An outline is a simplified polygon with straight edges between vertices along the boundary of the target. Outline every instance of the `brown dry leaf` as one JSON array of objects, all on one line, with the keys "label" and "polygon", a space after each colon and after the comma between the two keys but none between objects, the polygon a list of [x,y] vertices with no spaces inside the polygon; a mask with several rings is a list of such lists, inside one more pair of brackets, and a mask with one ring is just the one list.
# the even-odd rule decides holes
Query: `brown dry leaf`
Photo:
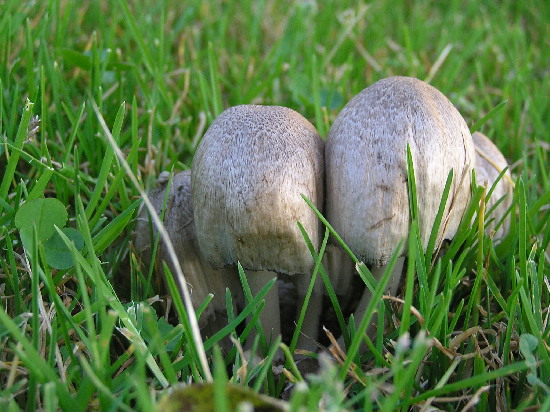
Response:
[{"label": "brown dry leaf", "polygon": [[[347,356],[340,346],[332,333],[327,329],[323,325],[323,329],[329,340],[331,344],[329,348],[329,352],[332,356],[338,363],[341,367],[345,363]],[[347,370],[347,375],[356,381],[366,387],[366,383],[356,374],[357,365],[351,361],[348,371]]]}]

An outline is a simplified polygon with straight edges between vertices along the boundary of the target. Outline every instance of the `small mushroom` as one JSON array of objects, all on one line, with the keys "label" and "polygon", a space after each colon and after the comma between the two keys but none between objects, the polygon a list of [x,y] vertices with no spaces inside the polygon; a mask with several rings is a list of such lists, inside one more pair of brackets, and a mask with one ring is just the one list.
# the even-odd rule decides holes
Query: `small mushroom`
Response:
[{"label": "small mushroom", "polygon": [[[197,310],[209,293],[214,293],[214,298],[202,313],[199,322],[199,326],[205,335],[211,335],[227,323],[225,288],[229,287],[235,298],[235,303],[243,301],[242,294],[236,268],[214,270],[202,257],[197,242],[193,217],[193,209],[191,195],[191,171],[187,170],[174,175],[166,198],[166,191],[170,174],[163,172],[158,181],[158,187],[151,191],[148,195],[158,215],[164,208],[164,225],[174,246],[177,256],[190,288],[193,307]],[[153,238],[157,232],[151,225],[146,208],[143,208],[140,212],[136,226],[134,243],[137,251],[141,253],[142,261],[147,264],[151,264]],[[173,274],[174,269],[164,244],[160,241],[156,260],[159,265],[165,260]]]},{"label": "small mushroom", "polygon": [[[379,278],[400,241],[409,236],[410,219],[407,168],[407,145],[410,146],[415,172],[419,216],[418,221],[422,245],[426,248],[437,212],[448,174],[453,169],[453,182],[436,242],[454,237],[470,197],[469,175],[475,161],[475,150],[468,127],[459,112],[443,94],[433,87],[417,79],[404,77],[391,77],[379,81],[365,89],[348,102],[336,119],[328,135],[325,152],[326,178],[326,214],[329,221],[358,258],[370,266],[374,275]],[[403,251],[395,267],[386,292],[394,295],[400,282],[404,257]],[[367,289],[354,318],[360,320],[371,295]]]},{"label": "small mushroom", "polygon": [[[476,151],[476,180],[478,185],[486,185],[488,191],[493,186],[501,172],[509,165],[504,156],[489,138],[480,132],[475,132],[472,136]],[[497,241],[508,235],[510,223],[510,215],[505,216],[512,203],[512,196],[514,184],[508,169],[496,185],[490,198],[487,198],[485,208],[486,212],[495,206],[500,199],[502,200],[487,219],[491,220],[486,226],[487,233],[493,232],[498,223],[505,218],[502,224],[492,236]]]},{"label": "small mushroom", "polygon": [[[278,106],[240,105],[226,110],[214,121],[204,136],[195,154],[192,171],[194,214],[199,245],[205,258],[216,269],[239,262],[245,268],[252,291],[256,293],[277,274],[310,274],[315,263],[296,223],[301,223],[316,248],[320,242],[320,224],[314,213],[302,198],[302,193],[320,209],[323,205],[323,142],[314,127],[301,115],[290,109]],[[275,286],[266,297],[266,304],[261,315],[262,326],[276,334],[280,334],[279,301]]]}]

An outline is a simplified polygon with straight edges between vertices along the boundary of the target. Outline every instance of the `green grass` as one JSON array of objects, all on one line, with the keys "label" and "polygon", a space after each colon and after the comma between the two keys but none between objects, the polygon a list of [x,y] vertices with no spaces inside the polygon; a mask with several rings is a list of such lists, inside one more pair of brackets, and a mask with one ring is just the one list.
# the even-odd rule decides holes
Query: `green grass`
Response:
[{"label": "green grass", "polygon": [[[213,375],[215,406],[228,408],[227,380],[278,398],[287,378],[296,381],[296,389],[286,406],[329,409],[404,410],[422,406],[456,410],[474,403],[477,411],[522,410],[535,405],[550,410],[549,306],[550,226],[549,49],[550,5],[543,1],[385,1],[346,6],[346,2],[208,1],[162,2],[147,0],[133,1],[31,2],[4,0],[0,20],[0,410],[152,410],[168,388],[182,382],[201,382]],[[244,103],[280,104],[299,111],[316,126],[324,138],[343,104],[363,88],[389,75],[407,75],[426,80],[446,94],[462,113],[469,126],[489,135],[509,160],[515,183],[511,233],[497,246],[479,231],[478,203],[472,203],[455,238],[435,260],[420,247],[416,227],[404,245],[410,256],[402,294],[412,307],[389,301],[378,309],[394,314],[363,355],[357,353],[359,341],[353,329],[341,363],[321,358],[322,372],[305,381],[291,360],[287,363],[288,375],[275,376],[268,361],[242,374],[243,359],[236,349],[223,357],[214,344],[228,334],[237,340],[250,331],[236,327],[256,310],[267,288],[241,313],[232,313],[231,297],[228,293],[229,322],[222,331],[205,342],[207,364],[199,355],[202,350],[187,319],[188,310],[179,298],[173,302],[182,325],[166,323],[162,306],[152,298],[159,289],[130,241],[140,195],[129,177],[131,171],[143,188],[151,187],[161,171],[188,169],[200,138],[214,118],[226,107]],[[84,248],[66,247],[74,263],[69,269],[55,269],[37,242],[25,250],[14,217],[24,203],[40,197],[56,197],[69,212],[67,226],[79,230]],[[345,325],[336,296],[326,286],[341,323]],[[275,351],[260,337],[258,347],[271,357]],[[370,272],[359,264],[358,272],[368,284]],[[128,171],[117,156],[116,145],[125,154]],[[327,280],[323,265],[317,265],[316,275]],[[473,190],[475,200],[484,196],[480,190]]]}]

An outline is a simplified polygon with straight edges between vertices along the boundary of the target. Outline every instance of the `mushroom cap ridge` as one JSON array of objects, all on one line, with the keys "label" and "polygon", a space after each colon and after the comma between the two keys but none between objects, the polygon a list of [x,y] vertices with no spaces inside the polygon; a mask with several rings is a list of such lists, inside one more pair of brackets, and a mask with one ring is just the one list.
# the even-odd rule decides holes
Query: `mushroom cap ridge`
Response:
[{"label": "mushroom cap ridge", "polygon": [[377,82],[365,89],[348,102],[335,121],[327,138],[325,157],[327,189],[326,213],[329,221],[358,257],[367,263],[377,266],[385,265],[399,242],[408,236],[410,220],[407,180],[407,164],[406,147],[410,145],[415,171],[419,217],[419,225],[422,244],[426,248],[449,171],[453,168],[454,178],[437,241],[454,236],[470,196],[469,175],[475,161],[475,150],[468,127],[459,112],[443,94],[433,87],[417,79],[404,77],[391,77]]},{"label": "mushroom cap ridge", "polygon": [[288,108],[277,106],[241,105],[226,109],[212,124],[205,134],[194,157],[192,175],[194,214],[199,244],[205,258],[215,267],[222,267],[239,261],[244,268],[252,270],[270,270],[286,274],[306,273],[313,268],[313,260],[297,224],[302,223],[316,248],[320,241],[320,224],[316,216],[300,195],[306,195],[317,207],[322,208],[323,196],[323,153],[324,143],[313,126],[303,116]]}]

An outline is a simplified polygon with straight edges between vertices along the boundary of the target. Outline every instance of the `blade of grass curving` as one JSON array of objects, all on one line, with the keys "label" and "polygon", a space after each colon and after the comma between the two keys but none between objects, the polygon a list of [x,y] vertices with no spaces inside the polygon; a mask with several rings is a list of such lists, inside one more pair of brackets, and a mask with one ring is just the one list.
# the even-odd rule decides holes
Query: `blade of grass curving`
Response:
[{"label": "blade of grass curving", "polygon": [[194,311],[186,281],[172,243],[157,214],[153,205],[152,205],[145,192],[140,186],[130,167],[126,161],[123,154],[118,147],[109,130],[96,104],[92,100],[92,105],[103,131],[119,160],[125,169],[130,179],[142,197],[154,223],[161,236],[176,272],[176,276],[179,287],[184,296],[184,303],[186,307],[192,331],[194,345],[199,357],[203,373],[207,381],[212,381],[212,376],[208,364],[196,317],[192,315]]},{"label": "blade of grass curving", "polygon": [[477,242],[476,275],[472,289],[466,312],[465,323],[466,327],[478,325],[479,315],[478,307],[481,300],[481,285],[484,274],[483,262],[484,236],[485,233],[484,226],[486,195],[486,187],[483,187],[482,194],[479,205],[479,210],[477,216],[477,223],[478,235]]},{"label": "blade of grass curving", "polygon": [[[126,187],[123,185],[125,173],[125,169],[121,168],[116,173],[115,177],[108,186],[108,191],[101,196],[101,202],[95,209],[95,216],[90,221],[90,227],[95,227],[100,219],[104,216],[104,212],[111,203],[117,190],[119,195],[120,209],[125,210],[130,207],[131,203],[127,193]],[[128,155],[128,161],[137,154],[137,147],[133,147],[131,151]]]},{"label": "blade of grass curving", "polygon": [[402,312],[400,329],[399,330],[399,335],[402,335],[410,329],[411,308],[413,303],[413,299],[416,259],[417,261],[416,252],[417,254],[416,244],[418,229],[418,225],[416,220],[413,220],[410,226],[409,233],[408,246],[407,269],[405,288],[405,297]]},{"label": "blade of grass curving", "polygon": [[483,275],[485,283],[486,283],[491,293],[501,308],[501,309],[505,311],[507,310],[507,306],[506,302],[503,297],[501,291],[493,279],[487,272],[488,271],[484,271]]},{"label": "blade of grass curving", "polygon": [[[315,266],[309,284],[296,324],[296,328],[292,337],[289,347],[291,353],[294,353],[302,327],[305,316],[317,277],[328,239],[330,233],[326,230],[319,254],[314,257]],[[297,222],[300,231],[308,246],[313,245],[308,235],[303,226],[300,222]]]},{"label": "blade of grass curving", "polygon": [[108,246],[112,244],[115,240],[127,227],[127,225],[132,218],[134,212],[141,203],[141,199],[138,199],[127,208],[124,209],[116,218],[111,221],[92,238],[95,252],[98,254],[102,253]]},{"label": "blade of grass curving", "polygon": [[257,316],[259,319],[259,311],[255,308],[260,305],[262,301],[275,283],[277,279],[272,279],[249,301],[245,307],[234,320],[213,335],[205,341],[205,349],[207,350],[211,349],[214,345],[230,333],[250,315],[257,312]]},{"label": "blade of grass curving", "polygon": [[50,180],[54,172],[53,168],[47,166],[43,166],[40,177],[33,186],[26,199],[27,202],[34,199],[44,196],[44,191]]},{"label": "blade of grass curving", "polygon": [[432,256],[434,255],[436,243],[441,225],[443,217],[446,207],[450,191],[454,173],[453,169],[451,169],[448,174],[446,182],[444,188],[436,217],[430,235],[426,249],[425,256],[425,266],[430,268],[430,273],[432,268],[431,264],[432,260]]},{"label": "blade of grass curving", "polygon": [[[76,277],[78,281],[78,287],[80,291],[80,295],[82,300],[82,312],[84,316],[85,329],[88,331],[88,336],[96,337],[97,336],[94,319],[95,315],[92,311],[92,307],[89,295],[88,294],[88,283],[87,283],[83,273],[82,268],[78,259],[74,258],[74,263],[76,271]],[[88,339],[89,348],[91,352],[91,358],[94,363],[99,362],[99,350],[96,339]],[[100,365],[94,364],[95,369],[99,371]],[[56,227],[57,232],[61,233],[60,229]],[[73,250],[75,250],[73,245]]]},{"label": "blade of grass curving", "polygon": [[[261,337],[264,333],[262,328],[259,334],[257,332],[254,336],[254,331],[258,332],[257,331],[257,325],[260,320],[260,316],[265,306],[265,301],[260,301],[256,307],[252,311],[248,322],[244,330],[239,337],[239,340],[242,346],[247,339],[253,339],[253,343],[250,349],[250,353],[257,353],[257,350],[261,344]],[[229,356],[232,358],[236,355],[236,349],[238,348],[233,348]],[[263,347],[264,353],[267,349],[267,342]],[[253,378],[249,375],[247,383]]]},{"label": "blade of grass curving", "polygon": [[407,142],[407,178],[409,205],[410,217],[411,221],[418,220],[419,216],[418,211],[418,203],[417,190],[415,176],[414,166],[411,149],[409,144]]},{"label": "blade of grass curving", "polygon": [[288,346],[281,342],[279,346],[280,347],[284,355],[288,362],[285,364],[285,368],[289,370],[293,375],[296,381],[291,381],[291,383],[295,383],[298,381],[302,381],[304,380],[298,367],[294,361],[293,354],[290,350]]},{"label": "blade of grass curving", "polygon": [[497,113],[502,109],[503,109],[508,102],[508,100],[501,101],[498,105],[493,108],[484,116],[479,120],[471,127],[470,126],[470,131],[472,134],[477,131],[481,129],[481,127]]},{"label": "blade of grass curving", "polygon": [[228,381],[228,378],[223,357],[220,349],[217,345],[213,348],[214,360],[214,382],[213,386],[214,392],[214,400],[215,410],[222,412],[228,411],[228,395],[226,389]]},{"label": "blade of grass curving", "polygon": [[436,299],[436,294],[440,281],[442,270],[441,262],[439,259],[431,273],[431,276],[429,288],[430,292],[429,291],[428,297],[426,301],[426,312],[430,312],[435,305]]},{"label": "blade of grass curving", "polygon": [[[388,360],[384,357],[383,352],[380,348],[381,347],[375,347],[373,343],[367,335],[364,340],[364,341],[368,348],[370,352],[373,356],[375,361],[375,365],[378,367],[385,367],[389,368],[391,365]],[[354,322],[350,324],[354,326]]]},{"label": "blade of grass curving", "polygon": [[[335,312],[339,326],[342,332],[346,345],[349,341],[349,334],[347,326],[344,317],[342,309],[330,280],[330,278],[326,272],[322,264],[319,267],[319,272],[324,284],[325,288]],[[302,230],[302,236],[303,236],[307,246],[314,259],[315,263],[319,258],[322,262],[322,255],[320,259],[313,245],[306,232]],[[326,228],[325,238],[329,232],[330,233],[328,228]]]},{"label": "blade of grass curving", "polygon": [[306,196],[302,194],[302,197],[313,211],[314,211],[317,216],[321,221],[327,228],[346,252],[353,260],[357,264],[359,261],[351,250],[345,243],[343,240],[315,206]]},{"label": "blade of grass curving", "polygon": [[[195,361],[198,357],[196,349],[192,344],[193,340],[190,323],[190,318],[194,316],[194,312],[189,314],[181,296],[181,292],[171,271],[167,264],[163,261],[163,265],[164,275],[168,291],[173,298],[172,302],[185,332],[182,337],[182,345],[185,344],[186,348],[184,358],[182,361],[182,365],[174,365],[174,370],[181,370],[186,365],[190,368],[194,381],[202,381]],[[187,337],[186,341],[183,340]]]},{"label": "blade of grass curving", "polygon": [[[511,353],[510,349],[512,340],[512,336],[516,329],[515,326],[516,320],[517,314],[516,316],[517,307],[521,301],[518,298],[523,282],[520,280],[515,286],[512,290],[509,297],[507,301],[506,309],[506,313],[509,320],[506,330],[503,347],[503,354],[509,354]],[[503,363],[505,365],[509,365],[512,360],[512,356],[504,356]],[[516,281],[515,274],[510,274]],[[515,268],[509,270],[511,271],[515,271]]]},{"label": "blade of grass curving", "polygon": [[431,280],[432,278],[429,268],[426,267],[426,260],[430,265],[431,259],[431,255],[424,251],[417,227],[418,227],[418,223],[416,223],[415,234],[412,230],[412,224],[409,230],[410,236],[414,236],[415,240],[415,255],[418,259],[415,259],[416,273],[419,288],[418,299],[421,312],[427,315],[429,314],[428,307],[428,300],[427,296],[431,290],[429,279]]},{"label": "blade of grass curving", "polygon": [[[372,297],[361,320],[356,333],[347,352],[347,357],[340,370],[340,379],[344,379],[347,373],[351,363],[357,354],[364,335],[368,327],[376,306],[380,303],[382,295],[390,278],[399,255],[403,246],[403,241],[400,241],[387,266],[373,293]],[[358,264],[358,271],[369,271],[364,264]]]},{"label": "blade of grass curving", "polygon": [[[254,382],[253,390],[258,393],[268,377],[268,374],[272,369],[273,360],[277,350],[278,350],[281,343],[281,337],[282,336],[278,335],[273,342],[270,347],[262,367]],[[270,393],[271,391],[267,392]]]},{"label": "blade of grass curving", "polygon": [[[108,144],[104,153],[103,160],[97,180],[92,195],[88,201],[86,209],[86,217],[88,218],[90,227],[94,228],[101,215],[103,210],[98,210],[94,217],[92,218],[93,213],[95,212],[96,206],[102,196],[104,196],[104,191],[107,185],[107,180],[111,172],[114,156],[114,150],[110,144]],[[113,141],[118,142],[123,121],[125,114],[125,103],[122,103],[119,107],[112,130]]]},{"label": "blade of grass curving", "polygon": [[[261,325],[260,315],[265,306],[265,302],[262,302],[262,306],[257,308],[255,312],[253,317],[247,326],[247,329],[252,326],[254,328],[259,337],[262,350],[267,351],[268,345],[266,337],[264,331],[262,323]],[[247,277],[243,268],[239,261],[237,267],[239,276],[243,290],[246,304],[248,305],[252,302],[254,297],[248,282]],[[274,285],[276,281],[275,277],[267,284]],[[243,334],[243,339],[246,339],[247,335]],[[248,332],[246,328],[244,332]]]},{"label": "blade of grass curving", "polygon": [[[7,259],[4,263],[4,259],[0,259],[0,263],[3,271],[6,276],[6,279],[8,287],[7,295],[9,295],[9,288],[12,292],[14,297],[14,303],[13,307],[14,311],[13,315],[16,316],[23,312],[22,298],[20,288],[20,283],[17,274],[17,266],[11,237],[7,228],[2,230],[2,235],[5,236],[7,252],[6,253]],[[9,270],[7,266],[9,263]]]},{"label": "blade of grass curving", "polygon": [[[7,199],[10,186],[14,178],[16,168],[24,142],[27,137],[27,133],[29,122],[32,116],[34,104],[27,100],[13,145],[16,150],[13,151],[9,157],[0,185],[0,199]],[[8,151],[7,146],[5,146],[6,153]]]},{"label": "blade of grass curving", "polygon": [[201,319],[200,318],[203,312],[208,306],[212,301],[214,297],[214,294],[212,293],[208,293],[208,294],[195,311],[196,313],[197,319]]},{"label": "blade of grass curving", "polygon": [[[456,260],[456,256],[466,241],[471,235],[474,230],[471,223],[475,215],[478,211],[480,201],[483,194],[483,188],[477,187],[473,194],[469,204],[463,216],[460,224],[455,236],[452,240],[445,254],[442,258],[443,267],[450,263],[452,259]],[[455,270],[460,267],[457,262],[454,263]]]},{"label": "blade of grass curving", "polygon": [[433,397],[436,397],[453,393],[479,385],[483,385],[497,379],[502,378],[515,373],[524,371],[528,369],[528,365],[525,361],[522,361],[494,370],[489,371],[478,375],[455,382],[448,383],[442,387],[429,390],[411,399],[410,400],[409,404],[417,403]]},{"label": "blade of grass curving", "polygon": [[[539,257],[538,268],[538,284],[540,285],[539,289],[544,289],[543,284],[545,284],[548,292],[550,292],[549,278],[545,274],[547,257],[545,253],[540,253]],[[541,330],[542,335],[545,342],[547,342],[550,334],[550,326],[547,321],[544,323],[544,330]],[[533,294],[541,299],[537,306],[542,310],[538,313],[542,313],[543,307],[542,305],[544,301],[543,298],[544,295],[542,291],[538,294]],[[550,369],[550,364],[548,366]]]},{"label": "blade of grass curving", "polygon": [[66,149],[63,160],[63,164],[69,163],[69,161],[79,129],[84,113],[87,104],[83,101],[75,118],[72,117],[71,111],[67,105],[63,104],[63,108],[72,125],[72,129],[69,138],[65,147]]}]

